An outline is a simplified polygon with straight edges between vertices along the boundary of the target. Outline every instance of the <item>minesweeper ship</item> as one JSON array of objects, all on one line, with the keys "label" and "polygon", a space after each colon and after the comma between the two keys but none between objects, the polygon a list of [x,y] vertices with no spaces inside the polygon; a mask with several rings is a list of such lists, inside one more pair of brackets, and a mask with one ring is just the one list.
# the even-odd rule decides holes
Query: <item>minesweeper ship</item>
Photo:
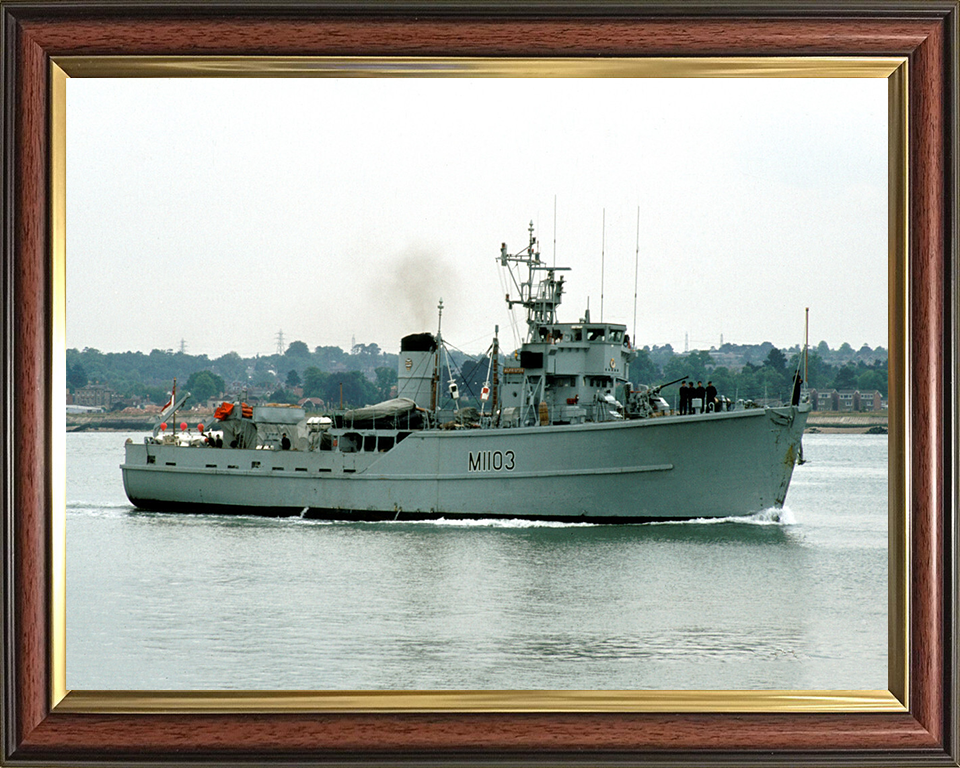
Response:
[{"label": "minesweeper ship", "polygon": [[798,379],[789,407],[724,408],[680,416],[669,409],[656,387],[630,388],[627,369],[634,355],[624,325],[591,321],[589,311],[575,324],[557,321],[564,286],[563,269],[542,263],[531,223],[528,247],[511,256],[503,244],[499,258],[519,294],[506,303],[526,308],[528,338],[501,369],[495,335],[488,378],[480,399],[481,408],[456,408],[460,393],[452,375],[442,388],[442,334],[420,333],[402,338],[397,398],[376,405],[322,416],[309,416],[299,407],[224,403],[205,437],[193,433],[161,434],[159,426],[139,444],[128,439],[121,469],[126,495],[137,508],[159,511],[231,514],[287,515],[344,520],[397,520],[447,518],[511,518],[600,523],[620,523],[748,515],[784,505],[810,405],[801,401]]}]

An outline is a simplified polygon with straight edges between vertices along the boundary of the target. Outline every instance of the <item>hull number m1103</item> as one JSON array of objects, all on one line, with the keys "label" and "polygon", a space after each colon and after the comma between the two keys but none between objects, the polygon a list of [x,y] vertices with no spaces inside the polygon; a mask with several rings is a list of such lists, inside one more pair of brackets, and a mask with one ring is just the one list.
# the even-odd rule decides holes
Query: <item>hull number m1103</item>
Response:
[{"label": "hull number m1103", "polygon": [[487,451],[470,452],[468,460],[468,472],[512,471],[515,466],[515,455],[513,451],[495,451],[485,450]]}]

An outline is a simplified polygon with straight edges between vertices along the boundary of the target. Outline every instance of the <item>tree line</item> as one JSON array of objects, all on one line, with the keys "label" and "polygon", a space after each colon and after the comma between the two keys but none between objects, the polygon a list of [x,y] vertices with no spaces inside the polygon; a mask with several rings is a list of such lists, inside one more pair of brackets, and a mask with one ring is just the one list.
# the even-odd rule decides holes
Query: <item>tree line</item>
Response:
[{"label": "tree line", "polygon": [[[725,365],[717,365],[716,356],[707,351],[696,351],[681,355],[656,356],[650,348],[640,349],[630,371],[630,379],[634,384],[671,381],[681,377],[695,381],[712,381],[720,393],[732,399],[773,399],[788,403],[792,391],[794,376],[799,370],[802,379],[806,373],[806,387],[819,390],[859,390],[865,392],[879,391],[885,399],[888,393],[888,363],[886,353],[882,350],[871,358],[865,357],[831,363],[817,350],[809,350],[805,367],[799,349],[791,350],[789,358],[784,351],[770,345],[765,357],[757,362],[746,362],[737,370]],[[669,401],[678,390],[678,384],[662,390]]]},{"label": "tree line", "polygon": [[[154,350],[147,354],[140,352],[104,353],[94,348],[67,349],[67,387],[72,391],[92,383],[106,384],[122,399],[162,404],[168,399],[172,380],[177,377],[181,391],[190,391],[195,401],[254,391],[270,402],[295,402],[302,397],[321,398],[329,407],[365,405],[387,399],[397,380],[398,355],[382,351],[376,344],[356,344],[349,352],[334,346],[316,346],[312,351],[304,341],[293,341],[282,354],[247,357],[231,352],[216,358],[170,350]],[[717,349],[677,353],[668,345],[639,348],[629,373],[632,384],[656,385],[679,378],[714,382],[721,394],[732,398],[788,400],[800,356],[800,348],[781,350],[766,341],[758,345],[724,345]],[[846,343],[834,351],[823,341],[809,352],[807,364],[807,386],[818,389],[877,391],[887,397],[887,353],[881,348],[855,350]],[[475,403],[488,376],[488,357],[451,351],[451,366],[462,391],[462,403]],[[671,400],[679,385],[664,389],[665,396]]]}]

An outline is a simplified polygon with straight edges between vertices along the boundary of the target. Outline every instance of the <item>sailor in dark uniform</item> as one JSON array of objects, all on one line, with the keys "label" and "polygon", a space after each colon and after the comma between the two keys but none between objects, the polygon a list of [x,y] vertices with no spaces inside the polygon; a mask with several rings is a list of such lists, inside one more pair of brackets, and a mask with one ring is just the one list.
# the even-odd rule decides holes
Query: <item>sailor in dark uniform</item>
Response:
[{"label": "sailor in dark uniform", "polygon": [[689,391],[686,381],[682,381],[679,388],[679,414],[684,415],[688,413],[689,399]]},{"label": "sailor in dark uniform", "polygon": [[712,381],[708,381],[705,393],[706,399],[705,410],[708,412],[713,412],[719,410],[716,402],[717,394],[717,389],[712,385]]},{"label": "sailor in dark uniform", "polygon": [[705,390],[703,386],[702,381],[698,381],[693,393],[693,397],[699,400],[700,414],[704,411],[705,404],[704,402],[705,394]]},{"label": "sailor in dark uniform", "polygon": [[791,404],[795,406],[800,404],[803,380],[798,369],[795,375],[791,401]]}]

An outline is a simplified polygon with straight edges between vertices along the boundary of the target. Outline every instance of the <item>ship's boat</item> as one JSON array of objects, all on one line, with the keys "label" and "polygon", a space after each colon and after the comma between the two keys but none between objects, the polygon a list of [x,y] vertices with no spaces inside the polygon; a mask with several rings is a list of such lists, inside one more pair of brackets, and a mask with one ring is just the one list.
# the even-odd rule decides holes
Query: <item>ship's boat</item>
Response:
[{"label": "ship's boat", "polygon": [[411,334],[401,340],[397,398],[366,407],[316,416],[296,407],[223,404],[205,436],[155,433],[139,443],[128,440],[121,469],[127,498],[139,508],[175,512],[288,515],[347,520],[396,520],[434,518],[507,518],[616,523],[747,515],[783,505],[795,463],[802,454],[801,440],[810,404],[801,401],[799,385],[789,406],[748,408],[718,400],[705,412],[679,415],[659,395],[664,385],[632,388],[627,377],[634,353],[623,324],[591,321],[589,310],[573,324],[557,320],[566,269],[542,263],[531,223],[529,244],[515,255],[502,246],[499,261],[510,274],[516,294],[506,302],[526,309],[527,338],[502,366],[496,334],[492,345],[489,374],[477,407],[459,407],[460,387],[453,376],[444,376],[442,333]]}]

